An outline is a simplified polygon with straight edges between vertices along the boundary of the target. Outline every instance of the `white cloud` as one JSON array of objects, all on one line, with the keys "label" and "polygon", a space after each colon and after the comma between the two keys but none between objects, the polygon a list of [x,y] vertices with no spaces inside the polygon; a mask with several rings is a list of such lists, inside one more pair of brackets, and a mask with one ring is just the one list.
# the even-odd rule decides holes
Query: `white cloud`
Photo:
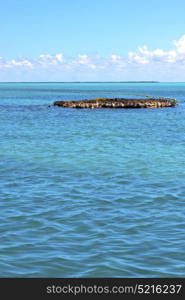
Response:
[{"label": "white cloud", "polygon": [[76,62],[83,65],[88,65],[90,62],[90,58],[86,55],[78,55],[78,60],[77,58]]},{"label": "white cloud", "polygon": [[91,69],[95,69],[96,68],[96,64],[93,61],[93,57],[89,56],[85,54],[79,54],[76,59],[72,60],[70,63],[71,64],[74,66],[78,67],[79,66],[84,66]]},{"label": "white cloud", "polygon": [[178,72],[182,74],[185,81],[185,34],[178,40],[173,41],[171,49],[165,50],[158,48],[150,50],[146,45],[140,47],[135,51],[129,52],[127,56],[122,56],[114,53],[109,56],[102,56],[98,54],[93,55],[83,54],[79,54],[75,57],[65,56],[61,53],[57,54],[42,54],[37,58],[33,59],[23,58],[19,58],[8,60],[6,58],[0,57],[0,70],[2,75],[3,70],[10,70],[16,78],[16,70],[19,70],[19,74],[21,74],[21,70],[23,70],[22,74],[33,74],[33,72],[40,74],[44,74],[44,80],[45,80],[54,74],[59,78],[69,78],[77,80],[88,78],[92,78],[96,80],[100,77],[100,80],[111,78],[111,80],[135,80],[135,76],[140,77],[136,80],[144,79],[147,73],[148,79],[149,80],[153,79],[158,80],[157,74],[169,74],[175,72],[176,76],[174,80],[178,80]]},{"label": "white cloud", "polygon": [[110,56],[110,62],[120,68],[124,67],[126,64],[125,60],[119,55],[113,54]]},{"label": "white cloud", "polygon": [[18,67],[27,67],[32,68],[33,66],[32,62],[26,59],[22,60],[18,60],[12,59],[14,60],[7,61],[7,63],[5,63],[5,66],[8,67],[15,67],[13,66]]},{"label": "white cloud", "polygon": [[64,55],[62,54],[56,54],[55,56],[57,61],[59,62],[63,62],[64,60]]},{"label": "white cloud", "polygon": [[165,51],[162,49],[158,48],[154,50],[149,50],[147,46],[139,47],[137,52],[129,52],[128,54],[129,62],[133,63],[144,64],[148,64],[153,62],[164,63],[172,63],[185,62],[185,35],[183,35],[179,40],[173,41],[173,43],[175,47],[174,48],[169,50],[170,51]]},{"label": "white cloud", "polygon": [[41,54],[39,57],[38,61],[37,62],[42,65],[45,66],[52,65],[56,65],[64,62],[64,55],[62,54],[51,55],[47,54]]},{"label": "white cloud", "polygon": [[148,58],[147,60],[147,55],[141,55],[133,52],[129,52],[128,54],[129,62],[133,63],[131,62],[133,62],[141,64],[148,64],[149,62]]},{"label": "white cloud", "polygon": [[142,46],[144,47],[138,47],[138,51],[136,52],[129,52],[128,54],[129,60],[130,62],[134,62],[142,64],[148,64],[151,62],[166,62],[171,63],[175,62],[178,58],[177,52],[174,50],[165,51],[161,49],[158,48],[152,51],[148,50],[147,46]]},{"label": "white cloud", "polygon": [[176,41],[175,39],[174,44],[176,47],[176,51],[181,54],[185,54],[185,35],[183,35],[180,39]]}]

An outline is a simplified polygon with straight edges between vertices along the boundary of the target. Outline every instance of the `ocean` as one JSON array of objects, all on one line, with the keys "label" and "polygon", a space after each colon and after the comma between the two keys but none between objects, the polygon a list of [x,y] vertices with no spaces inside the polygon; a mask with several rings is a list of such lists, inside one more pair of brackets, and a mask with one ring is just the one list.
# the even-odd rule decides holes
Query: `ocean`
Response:
[{"label": "ocean", "polygon": [[[123,83],[0,83],[0,90],[0,242],[0,277],[164,277],[184,277],[185,273],[185,131],[185,83]],[[57,100],[75,100],[98,97],[139,97],[145,94],[155,96],[176,97],[179,101],[178,107],[151,109],[110,109],[80,110],[48,106]]]}]

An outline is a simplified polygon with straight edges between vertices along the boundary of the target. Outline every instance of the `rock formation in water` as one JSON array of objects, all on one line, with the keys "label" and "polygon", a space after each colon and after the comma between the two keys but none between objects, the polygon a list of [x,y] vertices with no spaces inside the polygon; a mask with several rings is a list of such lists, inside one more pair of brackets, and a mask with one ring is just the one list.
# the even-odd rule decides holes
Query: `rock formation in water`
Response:
[{"label": "rock formation in water", "polygon": [[54,106],[64,107],[77,108],[88,108],[92,109],[103,108],[156,108],[169,107],[173,107],[177,105],[176,101],[172,99],[165,99],[161,98],[157,99],[153,98],[143,99],[136,99],[116,98],[96,98],[96,99],[73,101],[58,101],[54,102]]}]

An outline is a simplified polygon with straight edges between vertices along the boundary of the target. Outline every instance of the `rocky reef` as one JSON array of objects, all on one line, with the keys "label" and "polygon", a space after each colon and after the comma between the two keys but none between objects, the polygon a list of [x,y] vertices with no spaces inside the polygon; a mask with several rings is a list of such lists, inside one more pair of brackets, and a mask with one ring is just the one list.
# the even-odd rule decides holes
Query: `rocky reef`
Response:
[{"label": "rocky reef", "polygon": [[95,98],[97,99],[92,99],[88,100],[88,99],[76,101],[58,101],[54,102],[54,106],[65,107],[82,109],[85,108],[95,109],[100,108],[152,108],[173,107],[177,105],[176,101],[172,99],[158,98],[159,99],[152,98],[148,99],[138,99],[118,98]]}]

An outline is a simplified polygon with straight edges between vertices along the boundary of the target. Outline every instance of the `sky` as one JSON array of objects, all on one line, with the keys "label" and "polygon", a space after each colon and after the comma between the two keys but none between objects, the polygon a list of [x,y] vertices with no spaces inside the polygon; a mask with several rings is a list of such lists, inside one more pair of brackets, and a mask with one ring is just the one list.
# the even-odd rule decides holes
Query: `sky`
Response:
[{"label": "sky", "polygon": [[0,81],[4,82],[8,81],[118,81],[141,80],[174,81],[185,81],[185,0],[139,0],[43,0],[7,0],[1,1],[0,18]]}]

